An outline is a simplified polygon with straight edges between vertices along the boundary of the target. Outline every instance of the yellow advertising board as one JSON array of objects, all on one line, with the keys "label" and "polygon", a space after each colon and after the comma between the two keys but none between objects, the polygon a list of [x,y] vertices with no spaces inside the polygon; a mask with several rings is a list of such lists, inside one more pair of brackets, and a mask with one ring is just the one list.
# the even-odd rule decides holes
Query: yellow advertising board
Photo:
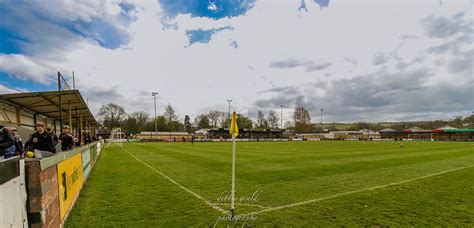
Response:
[{"label": "yellow advertising board", "polygon": [[83,172],[81,153],[79,153],[63,161],[57,165],[58,178],[59,192],[59,201],[60,217],[62,221],[67,212],[72,205],[75,198],[79,192],[83,184]]}]

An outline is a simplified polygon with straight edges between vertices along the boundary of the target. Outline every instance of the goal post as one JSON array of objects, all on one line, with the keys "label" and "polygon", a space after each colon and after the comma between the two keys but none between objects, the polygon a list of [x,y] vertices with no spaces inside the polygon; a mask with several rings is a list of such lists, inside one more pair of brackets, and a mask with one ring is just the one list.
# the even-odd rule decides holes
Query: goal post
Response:
[{"label": "goal post", "polygon": [[118,147],[122,148],[122,143],[123,141],[121,128],[113,128],[110,133],[110,137],[107,141],[106,147],[112,147],[110,146]]}]

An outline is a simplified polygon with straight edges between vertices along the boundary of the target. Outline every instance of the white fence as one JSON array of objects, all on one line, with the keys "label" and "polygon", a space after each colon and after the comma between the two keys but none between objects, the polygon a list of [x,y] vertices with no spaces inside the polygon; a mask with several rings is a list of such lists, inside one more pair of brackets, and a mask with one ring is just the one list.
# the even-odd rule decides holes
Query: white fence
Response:
[{"label": "white fence", "polygon": [[0,162],[0,175],[3,175],[0,179],[0,227],[28,227],[26,204],[27,194],[26,196],[24,160],[20,160],[16,157]]}]

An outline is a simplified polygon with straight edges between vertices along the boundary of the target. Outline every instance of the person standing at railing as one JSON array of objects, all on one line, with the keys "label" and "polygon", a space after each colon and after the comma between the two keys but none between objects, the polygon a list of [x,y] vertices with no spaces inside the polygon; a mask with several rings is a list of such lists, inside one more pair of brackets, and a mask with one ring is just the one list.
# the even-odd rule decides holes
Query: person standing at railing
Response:
[{"label": "person standing at railing", "polygon": [[9,129],[1,125],[0,126],[0,160],[2,160],[10,157],[15,156],[15,143],[13,137],[10,132]]},{"label": "person standing at railing", "polygon": [[73,136],[70,132],[70,130],[69,126],[65,125],[63,128],[63,132],[59,137],[59,141],[61,144],[61,149],[62,151],[66,151],[72,149],[74,146],[74,141],[75,141]]},{"label": "person standing at railing", "polygon": [[36,125],[36,132],[32,134],[32,145],[34,150],[35,158],[37,158],[48,157],[52,155],[53,147],[53,141],[50,135],[45,131],[44,126],[43,124],[39,123],[37,124]]},{"label": "person standing at railing", "polygon": [[24,150],[22,140],[19,134],[18,135],[18,130],[15,128],[11,128],[11,132],[15,143],[16,155],[20,155],[18,156],[23,157],[24,153]]},{"label": "person standing at railing", "polygon": [[46,130],[49,135],[50,133],[50,135],[52,139],[53,149],[52,153],[55,154],[56,152],[56,145],[58,144],[59,140],[58,136],[55,134],[51,127],[47,127]]}]

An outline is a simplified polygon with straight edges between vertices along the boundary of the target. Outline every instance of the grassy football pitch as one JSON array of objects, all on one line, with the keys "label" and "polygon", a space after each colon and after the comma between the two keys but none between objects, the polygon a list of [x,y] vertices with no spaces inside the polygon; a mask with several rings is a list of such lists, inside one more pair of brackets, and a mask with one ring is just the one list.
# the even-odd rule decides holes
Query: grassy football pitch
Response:
[{"label": "grassy football pitch", "polygon": [[225,215],[230,207],[231,171],[231,143],[124,143],[122,148],[108,148],[104,150],[89,178],[67,222],[67,226],[164,226],[168,227],[183,226],[224,226],[228,225],[271,226],[300,226],[369,225],[414,226],[433,225],[474,227],[474,144],[462,142],[385,142],[329,141],[305,142],[237,142],[236,212],[237,216],[233,222]]}]

